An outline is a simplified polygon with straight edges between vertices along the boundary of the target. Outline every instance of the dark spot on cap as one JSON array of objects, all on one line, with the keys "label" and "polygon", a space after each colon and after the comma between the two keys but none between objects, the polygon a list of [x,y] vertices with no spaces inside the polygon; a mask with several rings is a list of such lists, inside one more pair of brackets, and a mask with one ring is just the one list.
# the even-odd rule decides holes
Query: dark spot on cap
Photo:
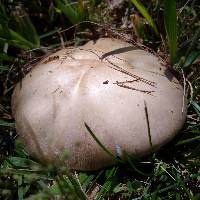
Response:
[{"label": "dark spot on cap", "polygon": [[107,80],[102,83],[104,84],[108,84],[110,82]]},{"label": "dark spot on cap", "polygon": [[173,79],[173,75],[169,70],[165,70],[164,73],[166,77],[167,77],[169,81],[172,81]]}]

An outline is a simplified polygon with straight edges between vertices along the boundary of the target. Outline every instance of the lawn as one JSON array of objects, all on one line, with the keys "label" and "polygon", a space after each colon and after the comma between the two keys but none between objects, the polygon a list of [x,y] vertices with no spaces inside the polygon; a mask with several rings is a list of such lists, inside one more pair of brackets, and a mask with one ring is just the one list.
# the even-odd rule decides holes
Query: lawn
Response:
[{"label": "lawn", "polygon": [[[158,200],[162,199],[183,200],[187,199],[200,200],[200,74],[200,2],[196,0],[153,0],[149,1],[141,0],[120,1],[116,0],[110,1],[98,0],[82,1],[54,0],[16,1],[2,0],[0,4],[0,44],[1,48],[0,55],[0,199],[10,200],[17,199],[21,200],[44,199],[67,199],[71,200],[82,199],[107,199]],[[167,67],[172,71],[183,86],[188,108],[186,121],[182,129],[173,140],[164,146],[160,150],[145,157],[132,159],[128,156],[125,163],[118,160],[116,165],[96,171],[83,172],[68,169],[66,165],[44,165],[30,156],[24,148],[16,131],[14,119],[11,108],[11,96],[16,83],[22,79],[32,68],[36,63],[50,53],[68,46],[80,46],[91,40],[95,40],[101,37],[111,37],[123,40],[152,53],[165,61]],[[95,141],[106,151],[106,147],[91,133]],[[90,132],[90,128],[86,126]]]}]

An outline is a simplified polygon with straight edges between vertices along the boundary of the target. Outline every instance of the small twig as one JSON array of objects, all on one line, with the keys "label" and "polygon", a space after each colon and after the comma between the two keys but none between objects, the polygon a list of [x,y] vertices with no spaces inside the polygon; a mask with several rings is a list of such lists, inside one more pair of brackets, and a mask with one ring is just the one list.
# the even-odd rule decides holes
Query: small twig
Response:
[{"label": "small twig", "polygon": [[147,93],[145,94],[153,95],[151,93],[155,91],[152,91],[142,90],[135,88],[134,88],[130,86],[123,84],[118,83],[118,81],[114,82],[116,83],[112,83],[115,84],[120,87],[133,90],[140,92]]},{"label": "small twig", "polygon": [[179,9],[178,13],[180,15],[187,5],[190,1],[191,0],[188,0],[184,5],[181,9],[180,7],[180,11]]},{"label": "small twig", "polygon": [[191,83],[186,77],[186,80],[188,83],[190,90],[191,93],[190,94],[191,98],[190,96],[190,103],[188,104],[191,104],[192,99],[193,101],[193,97],[194,91]]},{"label": "small twig", "polygon": [[194,92],[193,87],[191,83],[188,79],[189,78],[185,77],[185,75],[183,69],[181,69],[184,81],[184,89],[183,100],[182,113],[184,110],[185,101],[186,91],[186,83],[188,83],[190,90],[190,103],[188,104],[191,104],[192,99],[193,101],[193,96]]},{"label": "small twig", "polygon": [[159,167],[164,171],[175,181],[176,181],[174,177],[162,166]]},{"label": "small twig", "polygon": [[[107,66],[115,70],[125,74],[135,79],[136,80],[130,82],[139,81],[144,82],[144,83],[149,85],[153,87],[156,87],[156,83],[152,81],[150,81],[141,77],[138,76],[126,70],[114,63],[109,60],[109,58],[102,58],[102,56],[97,53],[103,53],[103,55],[106,53],[99,51],[95,52],[95,51],[91,49],[87,49],[87,50],[79,48],[81,50],[88,51],[92,53],[97,56],[99,60],[105,59],[104,60],[106,61],[113,66]],[[155,92],[153,91],[148,91],[136,89],[129,86],[125,85],[121,82],[115,81],[117,82],[112,84],[116,84],[121,87],[127,87],[125,88],[130,89],[143,92],[148,93]],[[118,57],[114,55],[110,55],[108,56],[113,56],[113,57],[122,61],[127,62],[127,61]],[[127,83],[129,82],[127,81],[126,81]]]},{"label": "small twig", "polygon": [[95,25],[104,29],[107,31],[110,31],[113,35],[117,36],[121,39],[122,39],[127,42],[129,42],[135,45],[135,46],[140,48],[144,50],[148,50],[151,53],[157,57],[159,57],[160,61],[163,61],[161,62],[166,63],[162,57],[158,55],[157,54],[155,51],[144,45],[140,43],[139,43],[133,39],[132,38],[128,38],[126,34],[120,33],[119,33],[117,29],[109,28],[109,26],[104,24],[100,24],[92,21],[86,21],[88,20],[84,21],[83,21],[76,24],[68,28],[61,31],[58,31],[61,33],[67,31],[80,25],[86,23],[90,24]]},{"label": "small twig", "polygon": [[122,84],[129,83],[138,82],[140,80],[138,79],[134,79],[136,80],[131,80],[127,81],[129,80],[123,81],[117,81],[112,84]]},{"label": "small twig", "polygon": [[[152,81],[150,81],[144,78],[138,76],[124,69],[110,61],[111,60],[106,59],[107,62],[114,66],[114,67],[111,67],[111,68],[121,72],[122,73],[126,74],[127,75],[136,79],[137,81],[137,79],[145,83],[146,84],[147,84],[153,87],[156,87],[155,84],[156,86],[156,83]],[[117,68],[114,68],[115,66]]]},{"label": "small twig", "polygon": [[60,38],[61,44],[61,48],[65,48],[65,45],[63,37],[61,32],[59,31],[58,33]]},{"label": "small twig", "polygon": [[181,69],[183,77],[184,82],[184,86],[183,84],[184,88],[183,94],[182,107],[182,114],[184,111],[185,100],[186,90],[186,79],[183,69]]}]

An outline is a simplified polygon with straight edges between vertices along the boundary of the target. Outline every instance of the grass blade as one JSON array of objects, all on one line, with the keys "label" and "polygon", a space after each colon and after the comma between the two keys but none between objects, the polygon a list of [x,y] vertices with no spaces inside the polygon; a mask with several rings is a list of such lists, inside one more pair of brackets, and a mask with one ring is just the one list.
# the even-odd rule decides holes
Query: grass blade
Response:
[{"label": "grass blade", "polygon": [[151,134],[150,126],[148,112],[146,101],[144,101],[145,111],[145,115],[147,124],[148,134],[149,143],[151,148],[152,153],[153,151],[153,146]]},{"label": "grass blade", "polygon": [[199,118],[200,118],[200,107],[196,101],[192,101],[191,103],[193,106],[193,107],[195,110]]},{"label": "grass blade", "polygon": [[67,175],[75,190],[77,195],[79,196],[81,200],[86,200],[88,199],[87,196],[83,190],[78,178],[77,176],[77,178],[69,173]]},{"label": "grass blade", "polygon": [[7,158],[6,161],[8,162],[8,166],[10,167],[14,167],[13,166],[17,169],[22,168],[32,169],[36,170],[37,169],[39,170],[41,166],[39,166],[41,165],[35,162],[30,159],[19,157],[18,157],[11,156]]},{"label": "grass blade", "polygon": [[43,39],[50,36],[55,34],[56,33],[57,33],[62,29],[58,28],[57,29],[50,31],[39,36],[40,39]]},{"label": "grass blade", "polygon": [[23,7],[19,9],[21,13],[20,16],[17,12],[13,11],[13,15],[15,20],[15,31],[28,41],[32,43],[35,47],[39,47],[40,45],[40,40],[36,30],[28,15],[25,11]]},{"label": "grass blade", "polygon": [[152,18],[145,7],[143,5],[139,0],[131,0],[131,1],[134,5],[139,11],[142,15],[147,21],[152,28],[157,35],[158,33],[158,31],[156,26]]},{"label": "grass blade", "polygon": [[23,186],[22,188],[23,182],[23,176],[18,176],[18,200],[23,200],[24,199],[23,196],[24,198]]},{"label": "grass blade", "polygon": [[195,50],[191,52],[186,59],[184,65],[183,66],[184,68],[187,67],[191,66],[194,62],[195,64],[195,62],[200,56],[200,49],[199,51],[195,51]]},{"label": "grass blade", "polygon": [[114,159],[116,159],[115,155],[110,152],[99,140],[92,131],[89,126],[85,123],[85,126],[88,131],[97,143],[104,151]]},{"label": "grass blade", "polygon": [[112,170],[110,170],[107,176],[107,178],[98,195],[96,199],[99,200],[104,199],[106,196],[110,191],[111,190],[114,183],[113,184],[114,180],[113,178],[116,174],[118,169],[118,167],[113,167]]},{"label": "grass blade", "polygon": [[0,120],[0,127],[3,126],[4,127],[15,128],[15,123],[9,122],[3,121],[5,120]]},{"label": "grass blade", "polygon": [[173,65],[176,61],[177,42],[177,24],[176,7],[176,1],[174,0],[165,0],[164,3],[164,20],[167,37],[168,44],[170,56],[170,60]]},{"label": "grass blade", "polygon": [[196,136],[196,137],[183,140],[177,143],[176,146],[188,144],[193,142],[196,141],[200,140],[200,136]]},{"label": "grass blade", "polygon": [[76,24],[80,22],[81,21],[81,17],[78,12],[77,9],[73,8],[72,3],[67,0],[55,0],[56,3],[59,9],[61,9],[61,10],[65,16],[69,19],[72,24]]},{"label": "grass blade", "polygon": [[133,169],[133,170],[139,174],[141,174],[143,176],[153,176],[150,174],[145,173],[140,170],[136,168],[132,160],[131,159],[131,158],[126,151],[125,153],[124,151],[125,158],[126,160]]},{"label": "grass blade", "polygon": [[9,44],[15,46],[19,48],[25,49],[25,50],[34,48],[39,47],[35,44],[34,44],[31,42],[27,40],[22,36],[18,33],[12,30],[13,29],[8,29],[9,33],[10,34],[6,34],[5,31],[5,27],[3,27],[0,23],[0,44],[1,42],[3,43],[7,42]]},{"label": "grass blade", "polygon": [[186,60],[185,58],[185,62],[183,67],[187,67],[191,65],[197,60],[200,55],[200,47],[199,40],[200,30],[200,26],[195,33],[191,41],[190,47],[188,49],[185,56]]}]

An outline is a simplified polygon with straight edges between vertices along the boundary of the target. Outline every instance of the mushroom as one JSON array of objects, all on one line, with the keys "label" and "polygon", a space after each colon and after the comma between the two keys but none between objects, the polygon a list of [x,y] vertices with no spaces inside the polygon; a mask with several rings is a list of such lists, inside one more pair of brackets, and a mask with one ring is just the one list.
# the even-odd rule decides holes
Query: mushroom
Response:
[{"label": "mushroom", "polygon": [[[108,38],[101,38],[95,42],[91,41],[84,45],[77,48],[71,47],[60,50],[44,59],[36,66],[16,85],[12,98],[12,109],[16,122],[16,128],[27,150],[32,156],[45,163],[59,163],[63,160],[71,169],[82,170],[96,170],[114,164],[115,160],[111,156],[106,153],[89,132],[85,125],[85,123],[89,126],[93,133],[104,146],[113,154],[124,160],[124,151],[131,156],[138,157],[146,155],[153,151],[157,150],[173,138],[183,126],[186,116],[186,101],[183,101],[183,89],[181,85],[169,70],[161,63],[157,57],[146,51],[140,49],[120,40]],[[67,152],[68,157],[63,159],[64,152]]]}]

